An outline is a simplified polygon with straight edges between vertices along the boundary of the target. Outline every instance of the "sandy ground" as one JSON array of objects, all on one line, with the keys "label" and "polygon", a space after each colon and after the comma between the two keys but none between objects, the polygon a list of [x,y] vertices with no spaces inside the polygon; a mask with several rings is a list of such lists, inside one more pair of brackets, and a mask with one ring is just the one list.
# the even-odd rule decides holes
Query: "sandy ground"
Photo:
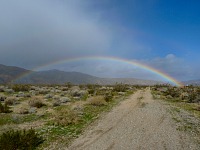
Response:
[{"label": "sandy ground", "polygon": [[128,100],[124,101],[118,106],[95,123],[93,125],[90,129],[85,132],[77,139],[66,149],[71,150],[191,150],[195,150],[200,149],[190,138],[183,132],[176,130],[176,126],[165,106],[158,101],[154,100],[153,99],[149,89],[143,91],[139,91],[132,95]]}]

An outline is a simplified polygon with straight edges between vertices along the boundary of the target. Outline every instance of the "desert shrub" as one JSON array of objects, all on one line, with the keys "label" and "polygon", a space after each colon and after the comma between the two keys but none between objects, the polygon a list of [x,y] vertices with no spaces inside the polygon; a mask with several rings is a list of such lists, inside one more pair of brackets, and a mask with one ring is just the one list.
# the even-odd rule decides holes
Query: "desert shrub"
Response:
[{"label": "desert shrub", "polygon": [[29,112],[27,108],[22,108],[24,107],[20,108],[19,113],[20,114],[28,114]]},{"label": "desert shrub", "polygon": [[89,89],[96,89],[100,87],[100,85],[96,84],[88,84],[85,86]]},{"label": "desert shrub", "polygon": [[5,101],[7,97],[5,95],[1,95],[0,93],[0,101]]},{"label": "desert shrub", "polygon": [[71,90],[71,96],[76,97],[81,97],[81,98],[88,95],[88,91],[84,90],[80,90],[73,88],[75,89]]},{"label": "desert shrub", "polygon": [[12,89],[5,89],[5,93],[10,94],[14,93],[14,90]]},{"label": "desert shrub", "polygon": [[186,92],[182,92],[180,96],[180,99],[183,100],[188,99],[189,95],[190,94]]},{"label": "desert shrub", "polygon": [[199,111],[200,111],[200,105],[196,105],[198,106],[194,107],[194,110]]},{"label": "desert shrub", "polygon": [[4,111],[4,107],[0,101],[0,113],[3,113]]},{"label": "desert shrub", "polygon": [[53,103],[53,107],[56,107],[61,105],[61,102],[60,101],[56,101],[54,102]]},{"label": "desert shrub", "polygon": [[85,86],[89,89],[93,89],[94,87],[95,86],[91,84],[88,84]]},{"label": "desert shrub", "polygon": [[89,88],[88,93],[93,95],[95,93],[95,89],[90,89]]},{"label": "desert shrub", "polygon": [[68,82],[66,84],[65,82],[65,87],[71,88],[73,85],[72,83]]},{"label": "desert shrub", "polygon": [[60,96],[58,95],[54,95],[53,98],[55,100],[59,100],[60,98]]},{"label": "desert shrub", "polygon": [[191,92],[188,97],[188,102],[190,103],[192,103],[197,102],[195,103],[200,102],[200,98],[198,94],[199,93],[193,92]]},{"label": "desert shrub", "polygon": [[53,119],[54,124],[58,125],[65,126],[72,124],[77,124],[80,120],[81,122],[81,119],[78,114],[78,112],[72,109],[67,108],[63,108],[59,110],[58,109],[54,117],[54,121]]},{"label": "desert shrub", "polygon": [[70,101],[72,100],[68,97],[61,97],[59,101],[62,103],[72,102]]},{"label": "desert shrub", "polygon": [[86,86],[85,85],[81,85],[80,83],[79,87],[80,89],[84,89]]},{"label": "desert shrub", "polygon": [[105,100],[104,96],[94,96],[96,97],[92,97],[88,99],[88,103],[89,105],[100,106],[106,105],[107,103]]},{"label": "desert shrub", "polygon": [[38,135],[33,129],[28,129],[30,130],[18,130],[16,131],[12,130],[5,132],[1,135],[0,136],[0,149],[3,150],[32,150],[39,146],[44,141],[43,138]]},{"label": "desert shrub", "polygon": [[111,101],[113,97],[112,93],[106,93],[104,97],[105,101],[107,102]]},{"label": "desert shrub", "polygon": [[17,99],[14,97],[8,97],[5,101],[6,104],[9,105],[13,105],[17,103]]},{"label": "desert shrub", "polygon": [[44,94],[42,95],[47,94],[50,92],[47,90],[41,90],[40,89],[39,94]]},{"label": "desert shrub", "polygon": [[9,109],[11,108],[5,103],[4,106],[0,101],[0,113],[8,113],[13,112]]},{"label": "desert shrub", "polygon": [[60,90],[64,91],[68,91],[68,87],[62,87],[62,89]]},{"label": "desert shrub", "polygon": [[29,91],[30,90],[30,86],[28,85],[20,84],[16,84],[12,86],[12,88],[15,92],[24,91]]},{"label": "desert shrub", "polygon": [[43,97],[47,99],[53,98],[53,95],[51,94],[47,94]]},{"label": "desert shrub", "polygon": [[4,88],[6,88],[4,86],[0,86],[0,92],[5,92]]},{"label": "desert shrub", "polygon": [[29,100],[28,104],[29,102],[29,106],[33,107],[40,108],[44,106],[45,106],[45,105],[40,98],[35,97],[33,98],[30,100]]},{"label": "desert shrub", "polygon": [[118,92],[126,92],[127,88],[127,85],[125,84],[120,83],[119,85],[117,82],[113,89],[113,91]]},{"label": "desert shrub", "polygon": [[160,89],[160,91],[165,95],[163,96],[168,96],[169,95],[173,98],[179,98],[181,94],[181,93],[180,89],[179,89],[175,87],[166,87],[166,90],[161,91]]}]

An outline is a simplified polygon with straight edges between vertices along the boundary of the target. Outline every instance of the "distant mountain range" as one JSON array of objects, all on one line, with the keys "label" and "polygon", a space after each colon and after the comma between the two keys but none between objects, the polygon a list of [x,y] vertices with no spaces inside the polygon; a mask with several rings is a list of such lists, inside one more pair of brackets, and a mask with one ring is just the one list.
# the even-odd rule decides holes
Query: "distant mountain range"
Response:
[{"label": "distant mountain range", "polygon": [[[12,83],[33,84],[64,84],[68,82],[75,84],[94,84],[107,85],[111,85],[117,83],[129,84],[136,85],[150,85],[161,84],[164,82],[150,80],[146,80],[131,78],[101,78],[82,73],[78,72],[67,72],[58,70],[40,71],[33,71],[13,66],[9,66],[1,65],[0,63],[0,84]],[[190,83],[196,83],[195,81],[191,81]],[[200,80],[197,80],[199,85],[200,84]],[[23,77],[24,74],[28,74],[24,76]]]},{"label": "distant mountain range", "polygon": [[31,72],[29,73],[33,72],[32,71],[17,67],[13,66],[7,66],[0,64],[0,81],[1,85],[3,83],[8,83],[12,81],[14,79],[23,74]]},{"label": "distant mountain range", "polygon": [[198,80],[194,80],[184,81],[183,83],[186,85],[200,85],[200,79],[196,79]]}]

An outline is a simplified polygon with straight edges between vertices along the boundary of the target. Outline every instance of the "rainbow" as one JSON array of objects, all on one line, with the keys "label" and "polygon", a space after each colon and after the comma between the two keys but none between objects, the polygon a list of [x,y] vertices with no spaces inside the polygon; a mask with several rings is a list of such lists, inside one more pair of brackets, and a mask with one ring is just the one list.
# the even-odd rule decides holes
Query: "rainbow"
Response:
[{"label": "rainbow", "polygon": [[[125,59],[116,57],[102,56],[89,56],[85,57],[69,58],[59,60],[45,64],[42,65],[31,70],[35,71],[40,70],[43,68],[53,65],[65,63],[74,62],[82,60],[108,60],[120,62],[135,66],[140,68],[157,75],[161,77],[171,83],[175,84],[177,86],[183,86],[183,84],[177,80],[166,73],[163,72],[159,70],[147,65],[140,62]],[[32,74],[29,72],[22,75],[21,75],[14,80],[15,82],[16,80],[29,75],[30,74]]]}]

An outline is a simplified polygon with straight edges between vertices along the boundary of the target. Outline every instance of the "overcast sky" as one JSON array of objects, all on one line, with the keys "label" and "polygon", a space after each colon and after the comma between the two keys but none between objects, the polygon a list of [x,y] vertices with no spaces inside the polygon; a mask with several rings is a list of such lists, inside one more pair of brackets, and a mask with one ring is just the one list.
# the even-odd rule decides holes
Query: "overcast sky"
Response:
[{"label": "overcast sky", "polygon": [[[64,59],[89,56],[104,56],[117,57],[129,60],[133,60],[144,63],[148,65],[164,72],[179,80],[183,80],[196,79],[200,78],[200,61],[199,57],[200,39],[200,2],[196,0],[191,1],[185,0],[98,0],[0,0],[0,63],[6,65],[12,65],[32,69],[45,64]],[[158,76],[140,68],[119,62],[93,60],[81,60],[76,62],[64,63],[50,66],[40,69],[58,69],[68,71],[78,71],[101,77],[128,77],[148,79],[158,79]]]}]

